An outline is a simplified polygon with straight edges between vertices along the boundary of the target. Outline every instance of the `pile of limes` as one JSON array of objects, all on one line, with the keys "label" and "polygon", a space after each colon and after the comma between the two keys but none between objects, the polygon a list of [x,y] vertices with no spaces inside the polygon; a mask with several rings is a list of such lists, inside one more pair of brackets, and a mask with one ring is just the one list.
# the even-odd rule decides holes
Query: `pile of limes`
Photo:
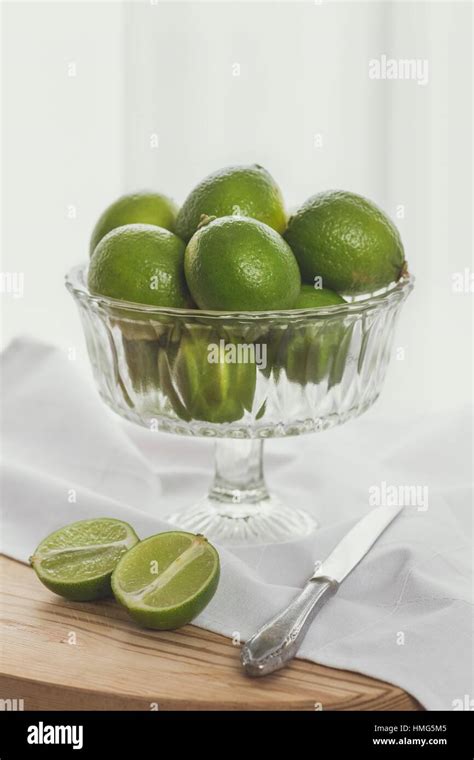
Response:
[{"label": "pile of limes", "polygon": [[373,292],[399,279],[405,264],[404,249],[397,229],[387,216],[372,202],[354,193],[339,191],[322,192],[309,198],[288,220],[281,191],[272,176],[260,165],[230,167],[211,174],[192,190],[180,209],[166,195],[144,192],[122,197],[106,209],[95,226],[90,243],[91,258],[88,282],[91,292],[119,299],[161,307],[192,308],[229,312],[268,311],[325,306],[343,301],[342,296]]},{"label": "pile of limes", "polygon": [[[194,329],[187,329],[194,319],[174,319],[173,330],[161,328],[157,314],[150,325],[149,311],[128,309],[127,318],[120,321],[125,358],[134,390],[141,394],[159,387],[179,417],[217,423],[234,422],[252,410],[257,374],[255,365],[207,364],[208,344],[220,341],[219,330],[227,330],[224,339],[232,344],[247,339],[238,329],[199,316],[200,311],[228,313],[269,312],[298,309],[325,309],[345,303],[344,297],[374,292],[398,280],[406,267],[403,247],[398,231],[388,217],[374,203],[352,192],[330,191],[312,196],[288,219],[281,190],[269,172],[259,165],[229,167],[209,175],[190,192],[180,209],[171,199],[160,193],[144,192],[123,196],[106,209],[95,226],[91,237],[88,282],[91,293],[129,302],[162,308],[191,309],[196,315]],[[327,320],[286,331],[271,330],[259,338],[267,345],[270,366],[261,370],[267,378],[272,371],[277,379],[282,369],[289,380],[302,384],[327,380],[329,385],[340,383],[344,365],[344,330],[335,316],[333,322]]]}]

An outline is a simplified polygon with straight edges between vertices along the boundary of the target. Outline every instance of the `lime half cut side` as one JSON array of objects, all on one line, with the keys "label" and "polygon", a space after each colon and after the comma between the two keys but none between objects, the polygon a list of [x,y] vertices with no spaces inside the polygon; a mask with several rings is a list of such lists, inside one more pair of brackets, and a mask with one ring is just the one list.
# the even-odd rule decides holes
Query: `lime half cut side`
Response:
[{"label": "lime half cut side", "polygon": [[78,601],[87,601],[111,595],[111,574],[122,555],[139,541],[138,537],[130,524],[111,518],[98,518],[75,522],[58,530],[50,535],[40,543],[30,560],[32,566],[43,584],[53,592],[68,599]]},{"label": "lime half cut side", "polygon": [[112,588],[116,598],[128,611],[134,621],[145,627],[165,630],[174,629],[189,623],[206,607],[217,589],[220,571],[219,557],[216,550],[204,536],[180,531],[173,531],[154,535],[138,544],[122,557],[112,575]]}]

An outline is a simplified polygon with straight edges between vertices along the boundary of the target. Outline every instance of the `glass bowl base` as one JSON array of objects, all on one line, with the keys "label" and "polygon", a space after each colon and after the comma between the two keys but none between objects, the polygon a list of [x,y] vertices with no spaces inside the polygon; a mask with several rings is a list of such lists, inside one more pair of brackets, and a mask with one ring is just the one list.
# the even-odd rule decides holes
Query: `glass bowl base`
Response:
[{"label": "glass bowl base", "polygon": [[286,507],[276,496],[270,494],[261,500],[250,503],[229,503],[207,496],[198,502],[193,508],[168,515],[167,520],[183,530],[195,533],[202,533],[208,538],[222,544],[231,545],[265,544],[286,542],[303,537],[313,532],[318,526],[317,521],[308,513],[303,510]]}]

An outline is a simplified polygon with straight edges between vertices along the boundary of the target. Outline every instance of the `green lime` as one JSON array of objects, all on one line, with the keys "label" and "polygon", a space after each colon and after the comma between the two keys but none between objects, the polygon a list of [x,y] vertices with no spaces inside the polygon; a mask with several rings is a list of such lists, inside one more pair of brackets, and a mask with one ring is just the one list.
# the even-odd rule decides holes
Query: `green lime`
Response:
[{"label": "green lime", "polygon": [[178,208],[174,201],[162,194],[146,191],[122,196],[104,210],[93,230],[90,242],[90,253],[91,256],[100,240],[109,232],[114,229],[125,225],[138,223],[155,225],[174,232]]},{"label": "green lime", "polygon": [[111,231],[98,244],[90,262],[88,277],[89,288],[92,293],[141,304],[146,304],[162,307],[186,308],[191,302],[184,275],[183,264],[185,246],[183,242],[170,231],[152,225],[138,224],[130,224]]},{"label": "green lime", "polygon": [[299,263],[303,281],[312,284],[316,277],[321,277],[324,286],[345,295],[370,293],[399,279],[405,264],[404,249],[397,229],[385,213],[372,202],[357,194],[341,191],[330,191],[313,196],[307,200],[295,215],[290,219],[285,236]]},{"label": "green lime", "polygon": [[255,355],[251,353],[250,344],[245,344],[212,329],[196,326],[183,332],[174,351],[166,348],[159,352],[159,373],[162,391],[168,398],[176,414],[183,420],[198,420],[214,423],[229,423],[241,419],[246,411],[251,411],[254,398],[257,377]]},{"label": "green lime", "polygon": [[254,219],[226,216],[209,222],[199,229],[188,244],[185,254],[185,273],[188,286],[195,301],[201,309],[228,311],[254,311],[288,309],[292,308],[300,292],[301,278],[296,260],[289,246],[280,235],[267,225]]},{"label": "green lime", "polygon": [[[309,383],[320,383],[327,379],[329,387],[341,381],[350,341],[344,323],[344,317],[339,316],[319,318],[316,317],[295,325],[290,323],[285,331],[272,329],[268,341],[267,355],[270,359],[269,365],[278,380],[280,371],[284,369],[288,379],[303,386]],[[294,309],[325,308],[346,303],[336,292],[326,288],[315,289],[313,285],[303,284]]]},{"label": "green lime", "polygon": [[139,541],[135,532],[127,523],[111,518],[99,518],[75,522],[58,530],[51,534],[41,542],[30,559],[30,563],[36,572],[41,582],[51,591],[70,600],[86,601],[100,598],[111,594],[110,580],[112,572],[121,556]]},{"label": "green lime", "polygon": [[303,284],[299,295],[294,305],[293,309],[301,309],[325,307],[338,304],[345,303],[344,299],[336,292],[327,288],[316,288],[312,285],[307,284]]},{"label": "green lime", "polygon": [[341,318],[335,318],[331,320],[318,320],[312,323],[288,330],[284,342],[280,348],[280,366],[284,368],[288,379],[303,386],[309,383],[317,384],[327,382],[329,388],[341,382],[350,343],[351,330],[345,327]]},{"label": "green lime", "polygon": [[133,620],[145,627],[165,630],[177,628],[190,622],[208,605],[217,588],[220,571],[219,557],[216,550],[204,536],[185,532],[175,531],[154,535],[140,543],[124,555],[116,567],[112,577],[112,588],[117,601],[126,608]]},{"label": "green lime", "polygon": [[176,230],[179,236],[188,241],[197,229],[203,215],[219,217],[235,215],[254,218],[261,221],[281,233],[285,231],[287,220],[283,198],[279,187],[269,173],[261,166],[256,164],[245,166],[231,166],[211,174],[196,186],[187,197],[177,217]]}]

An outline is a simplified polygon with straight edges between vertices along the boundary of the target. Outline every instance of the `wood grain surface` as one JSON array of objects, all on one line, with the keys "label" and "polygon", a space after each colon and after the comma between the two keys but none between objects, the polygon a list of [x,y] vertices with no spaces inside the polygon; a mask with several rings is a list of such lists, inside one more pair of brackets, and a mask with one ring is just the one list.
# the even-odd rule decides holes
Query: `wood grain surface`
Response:
[{"label": "wood grain surface", "polygon": [[298,659],[282,671],[262,679],[252,680],[244,675],[239,665],[239,650],[229,639],[190,625],[174,632],[156,632],[139,629],[113,601],[97,603],[72,603],[55,596],[43,587],[28,566],[0,556],[1,598],[1,654],[0,699],[22,699],[25,710],[108,710],[316,710],[417,710],[421,708],[413,698],[398,687],[354,673],[328,668]]}]

